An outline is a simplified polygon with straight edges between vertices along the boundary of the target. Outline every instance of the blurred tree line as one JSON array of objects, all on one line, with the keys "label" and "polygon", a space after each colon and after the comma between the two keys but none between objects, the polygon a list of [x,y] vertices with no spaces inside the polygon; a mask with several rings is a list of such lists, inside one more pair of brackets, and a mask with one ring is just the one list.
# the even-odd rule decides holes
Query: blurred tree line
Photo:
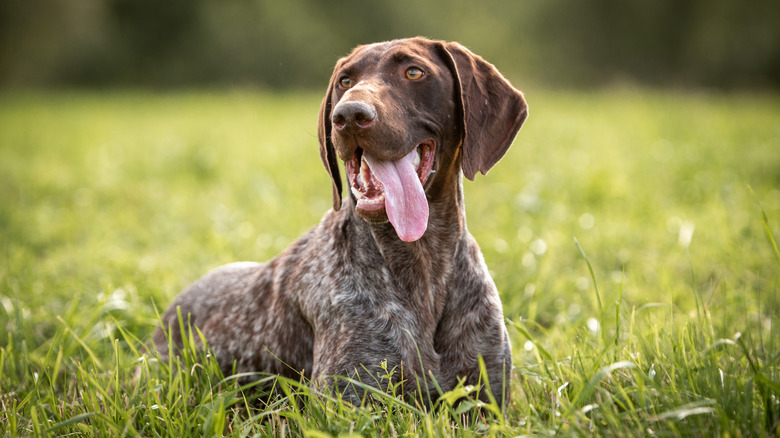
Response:
[{"label": "blurred tree line", "polygon": [[408,1],[284,0],[1,0],[0,5],[0,87],[90,87],[127,86],[150,87],[247,86],[278,88],[324,88],[334,61],[358,44],[415,35],[459,41],[497,65],[512,81],[562,87],[601,86],[624,82],[664,86],[688,86],[712,88],[780,88],[780,8],[775,0],[623,0]]}]

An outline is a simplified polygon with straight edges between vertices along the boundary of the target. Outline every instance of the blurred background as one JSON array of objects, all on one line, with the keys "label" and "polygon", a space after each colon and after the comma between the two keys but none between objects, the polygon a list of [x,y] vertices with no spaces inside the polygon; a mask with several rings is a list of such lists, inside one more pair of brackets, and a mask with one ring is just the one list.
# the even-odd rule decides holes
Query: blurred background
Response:
[{"label": "blurred background", "polygon": [[0,88],[142,87],[146,88],[253,87],[261,89],[324,89],[334,61],[358,44],[416,35],[459,41],[498,66],[505,75],[525,89],[538,86],[567,88],[637,85],[725,90],[744,89],[757,90],[780,89],[780,8],[775,0],[603,0],[443,1],[410,2],[406,0],[375,2],[300,0],[273,1],[261,0],[3,0],[0,4]]}]

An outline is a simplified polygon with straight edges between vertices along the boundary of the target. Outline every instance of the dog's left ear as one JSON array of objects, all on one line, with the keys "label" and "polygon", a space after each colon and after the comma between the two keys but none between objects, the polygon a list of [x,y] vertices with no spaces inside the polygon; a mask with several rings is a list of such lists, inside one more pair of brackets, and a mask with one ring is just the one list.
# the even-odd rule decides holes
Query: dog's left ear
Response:
[{"label": "dog's left ear", "polygon": [[456,103],[458,114],[462,120],[462,171],[469,180],[473,180],[478,171],[484,175],[504,156],[528,114],[528,106],[522,93],[514,88],[498,71],[494,66],[458,43],[442,43],[443,53],[455,80]]},{"label": "dog's left ear", "polygon": [[333,209],[336,211],[340,210],[342,202],[342,183],[339,170],[338,157],[331,141],[331,105],[332,92],[336,78],[335,69],[329,83],[328,90],[322,102],[319,114],[318,122],[319,150],[321,159],[329,173],[332,183]]}]

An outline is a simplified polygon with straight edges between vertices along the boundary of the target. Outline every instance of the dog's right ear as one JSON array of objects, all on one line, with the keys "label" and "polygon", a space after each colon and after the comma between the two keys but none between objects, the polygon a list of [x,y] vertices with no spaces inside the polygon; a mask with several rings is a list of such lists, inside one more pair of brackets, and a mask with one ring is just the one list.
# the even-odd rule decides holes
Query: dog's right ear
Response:
[{"label": "dog's right ear", "polygon": [[319,150],[321,159],[329,174],[332,182],[333,207],[334,211],[340,210],[342,202],[342,183],[339,170],[338,157],[331,140],[331,131],[332,125],[331,118],[332,102],[331,104],[332,92],[337,75],[335,70],[330,80],[327,92],[322,102],[319,114],[318,122]]}]

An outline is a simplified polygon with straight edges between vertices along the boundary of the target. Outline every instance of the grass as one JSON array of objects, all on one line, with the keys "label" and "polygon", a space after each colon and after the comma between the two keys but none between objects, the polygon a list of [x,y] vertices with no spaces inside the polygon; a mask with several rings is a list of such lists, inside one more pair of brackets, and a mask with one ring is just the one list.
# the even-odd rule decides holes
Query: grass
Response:
[{"label": "grass", "polygon": [[397,387],[373,395],[376,402],[358,408],[341,401],[338,395],[300,381],[274,380],[278,395],[255,398],[232,378],[222,378],[209,357],[193,350],[179,359],[161,363],[142,349],[157,324],[157,315],[185,285],[212,267],[236,260],[269,260],[316,222],[330,206],[328,179],[317,155],[316,123],[319,95],[269,95],[253,92],[7,94],[0,96],[0,427],[1,435],[230,436],[441,435],[773,436],[780,435],[780,336],[778,332],[780,261],[777,244],[780,216],[780,97],[615,90],[596,93],[528,92],[532,114],[506,158],[489,175],[465,184],[469,228],[479,242],[502,296],[515,357],[512,403],[504,416],[473,400],[474,388],[459,387],[430,410],[396,397]]}]

